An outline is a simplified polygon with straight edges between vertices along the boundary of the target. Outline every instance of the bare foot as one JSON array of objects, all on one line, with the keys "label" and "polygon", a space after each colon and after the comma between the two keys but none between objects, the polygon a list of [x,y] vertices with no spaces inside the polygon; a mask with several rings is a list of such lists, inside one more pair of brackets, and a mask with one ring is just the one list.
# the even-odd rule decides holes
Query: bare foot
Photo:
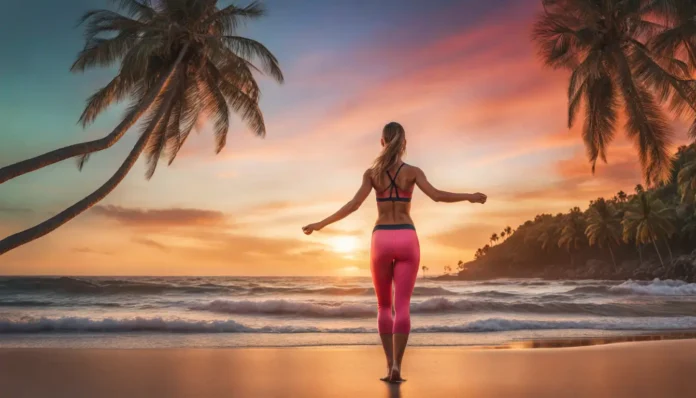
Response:
[{"label": "bare foot", "polygon": [[390,362],[387,367],[387,375],[379,379],[382,381],[388,382],[390,378],[391,369],[392,365]]},{"label": "bare foot", "polygon": [[388,381],[389,383],[393,383],[397,384],[400,383],[407,381],[405,379],[401,378],[400,373],[400,369],[393,367],[390,374]]}]

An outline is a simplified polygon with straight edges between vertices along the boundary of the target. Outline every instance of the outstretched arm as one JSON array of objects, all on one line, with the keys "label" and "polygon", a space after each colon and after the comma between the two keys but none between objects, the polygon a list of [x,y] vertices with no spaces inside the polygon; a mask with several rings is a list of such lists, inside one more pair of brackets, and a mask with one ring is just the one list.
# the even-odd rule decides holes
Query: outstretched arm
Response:
[{"label": "outstretched arm", "polygon": [[323,220],[319,222],[307,225],[302,228],[303,232],[308,235],[314,231],[318,231],[325,227],[346,217],[360,208],[362,204],[372,190],[372,184],[370,179],[369,170],[363,174],[362,183],[355,196],[336,212]]},{"label": "outstretched arm", "polygon": [[487,196],[481,193],[476,193],[472,194],[466,193],[455,193],[443,191],[436,188],[428,181],[424,173],[420,168],[416,168],[416,183],[419,188],[422,191],[435,202],[442,202],[451,203],[464,201],[468,201],[472,203],[485,203],[487,199]]}]

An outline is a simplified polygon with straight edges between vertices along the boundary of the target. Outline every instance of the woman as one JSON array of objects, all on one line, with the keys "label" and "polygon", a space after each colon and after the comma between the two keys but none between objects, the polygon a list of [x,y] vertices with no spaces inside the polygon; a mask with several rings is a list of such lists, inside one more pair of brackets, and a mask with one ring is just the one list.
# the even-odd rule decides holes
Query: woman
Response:
[{"label": "woman", "polygon": [[[361,186],[353,198],[337,212],[323,220],[303,227],[304,233],[308,235],[344,218],[359,208],[374,187],[376,194],[378,217],[372,234],[371,251],[371,272],[378,303],[378,328],[387,361],[387,376],[381,380],[397,383],[404,381],[400,374],[402,360],[407,343],[410,330],[410,301],[419,268],[420,252],[419,243],[413,222],[409,214],[412,192],[415,185],[434,201],[448,203],[465,201],[484,204],[487,198],[484,194],[451,193],[436,189],[428,181],[423,171],[416,167],[406,164],[401,160],[406,148],[405,131],[401,125],[393,121],[384,127],[381,140],[383,149],[371,168],[364,173]],[[392,319],[392,282],[394,286],[394,301],[395,315]]]}]

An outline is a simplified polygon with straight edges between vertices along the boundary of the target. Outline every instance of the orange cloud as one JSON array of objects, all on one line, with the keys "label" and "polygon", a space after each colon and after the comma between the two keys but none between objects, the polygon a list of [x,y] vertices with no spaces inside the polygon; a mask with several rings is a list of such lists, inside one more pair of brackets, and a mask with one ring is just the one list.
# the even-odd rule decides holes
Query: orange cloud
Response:
[{"label": "orange cloud", "polygon": [[128,226],[141,227],[158,227],[195,226],[204,226],[219,225],[225,223],[226,217],[222,212],[209,210],[173,208],[169,209],[140,209],[128,208],[117,206],[110,205],[106,206],[96,206],[92,211],[94,214],[111,219]]}]

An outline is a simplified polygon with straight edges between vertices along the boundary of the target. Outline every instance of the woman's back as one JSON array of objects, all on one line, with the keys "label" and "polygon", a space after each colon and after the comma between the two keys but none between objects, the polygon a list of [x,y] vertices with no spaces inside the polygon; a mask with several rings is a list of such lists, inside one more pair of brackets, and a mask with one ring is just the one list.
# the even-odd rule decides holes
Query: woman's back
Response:
[{"label": "woman's back", "polygon": [[376,193],[377,201],[378,217],[376,223],[377,225],[398,224],[413,224],[410,214],[410,203],[411,195],[415,187],[416,179],[415,167],[400,162],[389,169],[381,175],[371,177],[372,185]]}]

